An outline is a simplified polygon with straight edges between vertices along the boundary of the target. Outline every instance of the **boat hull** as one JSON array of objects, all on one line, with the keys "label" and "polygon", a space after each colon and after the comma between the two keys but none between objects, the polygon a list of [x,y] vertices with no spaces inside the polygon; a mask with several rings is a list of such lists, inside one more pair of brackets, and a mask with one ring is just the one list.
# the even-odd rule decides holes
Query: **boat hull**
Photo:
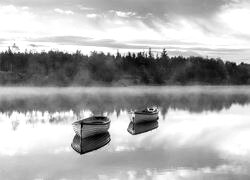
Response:
[{"label": "boat hull", "polygon": [[145,114],[139,113],[141,114],[134,113],[134,116],[132,117],[131,122],[136,123],[148,122],[158,120],[158,113],[150,114]]},{"label": "boat hull", "polygon": [[104,116],[93,116],[91,117],[77,121],[72,124],[74,130],[76,134],[82,138],[87,138],[85,137],[92,136],[97,134],[101,134],[107,132],[110,126],[110,119]]},{"label": "boat hull", "polygon": [[85,124],[73,124],[73,128],[76,134],[82,138],[87,138],[85,137],[92,136],[97,134],[101,134],[107,132],[110,126],[110,123],[106,123],[108,124],[97,125]]}]

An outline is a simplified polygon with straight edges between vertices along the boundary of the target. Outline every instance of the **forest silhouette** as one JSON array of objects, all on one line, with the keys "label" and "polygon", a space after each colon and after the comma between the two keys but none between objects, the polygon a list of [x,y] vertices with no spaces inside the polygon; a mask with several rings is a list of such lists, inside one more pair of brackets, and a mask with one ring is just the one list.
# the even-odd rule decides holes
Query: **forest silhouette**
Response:
[{"label": "forest silhouette", "polygon": [[38,53],[26,52],[14,52],[10,49],[0,53],[0,85],[23,85],[46,86],[92,86],[96,85],[113,86],[144,85],[190,85],[194,84],[211,85],[237,85],[250,84],[250,65],[243,63],[237,64],[234,62],[225,62],[219,58],[189,57],[177,56],[179,57],[169,57],[165,48],[158,56],[151,52],[150,48],[148,52],[129,53],[121,55],[118,51],[116,55],[106,54],[102,52],[93,52],[89,55],[83,55],[79,50],[74,53],[69,53],[57,51],[42,52]]}]

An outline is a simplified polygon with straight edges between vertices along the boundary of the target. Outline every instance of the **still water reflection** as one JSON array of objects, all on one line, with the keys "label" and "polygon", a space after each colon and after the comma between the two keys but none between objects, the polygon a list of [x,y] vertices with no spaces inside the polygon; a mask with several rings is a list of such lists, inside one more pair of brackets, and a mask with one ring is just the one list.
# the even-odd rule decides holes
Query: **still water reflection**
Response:
[{"label": "still water reflection", "polygon": [[[1,88],[0,93],[0,179],[28,179],[141,179],[250,179],[250,145],[249,141],[250,133],[250,87],[159,87],[144,88],[136,87],[134,88],[68,88],[64,89],[48,88]],[[79,142],[74,133],[71,123],[79,118],[87,117],[93,113],[106,114],[111,118],[111,127],[105,139],[101,139],[101,144],[95,143],[96,149],[100,147],[98,150],[85,153],[82,145],[87,142]],[[130,123],[128,112],[132,109],[157,104],[160,108],[159,126],[153,130],[133,136],[127,131]],[[83,155],[79,155],[71,146],[76,145]],[[91,143],[97,140],[91,138]]]},{"label": "still water reflection", "polygon": [[158,121],[156,120],[157,121],[146,122],[136,123],[138,124],[131,122],[129,124],[128,129],[127,129],[130,134],[135,135],[145,133],[154,129],[158,128]]},{"label": "still water reflection", "polygon": [[93,136],[91,136],[84,138],[79,137],[81,136],[76,135],[74,136],[73,141],[71,144],[71,146],[76,152],[80,154],[84,154],[90,152],[94,150],[96,150],[106,145],[111,141],[109,132],[105,132],[107,133],[98,134]]}]

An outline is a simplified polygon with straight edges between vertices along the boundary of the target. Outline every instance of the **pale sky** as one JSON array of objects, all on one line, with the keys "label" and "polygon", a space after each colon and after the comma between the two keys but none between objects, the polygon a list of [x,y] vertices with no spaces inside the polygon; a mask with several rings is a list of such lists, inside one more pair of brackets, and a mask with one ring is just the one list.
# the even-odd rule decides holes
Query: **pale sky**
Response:
[{"label": "pale sky", "polygon": [[93,50],[115,53],[118,49],[120,52],[137,51],[145,51],[150,47],[156,52],[166,48],[170,55],[198,55],[212,57],[220,57],[225,60],[250,62],[250,0],[105,0],[7,0],[0,0],[0,50],[5,50],[15,43],[23,52],[25,49],[38,51],[57,50],[72,52],[79,50],[86,54]]}]

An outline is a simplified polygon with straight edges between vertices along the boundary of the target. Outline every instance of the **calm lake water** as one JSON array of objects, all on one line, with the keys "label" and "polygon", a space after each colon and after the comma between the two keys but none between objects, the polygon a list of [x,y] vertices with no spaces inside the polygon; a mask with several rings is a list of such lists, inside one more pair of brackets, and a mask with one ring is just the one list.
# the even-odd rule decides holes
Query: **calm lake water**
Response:
[{"label": "calm lake water", "polygon": [[[250,179],[250,87],[195,87],[147,87],[111,88],[0,88],[0,180],[35,180],[116,179],[188,179],[192,180],[199,179]],[[111,120],[111,126],[107,138],[111,139],[108,144],[97,150],[81,155],[71,148],[71,144],[75,135],[71,125],[77,119],[87,117],[93,114],[107,114]],[[139,135],[132,135],[127,131],[130,121],[128,112],[132,109],[144,107],[150,105],[158,105],[160,109],[160,117],[157,125],[153,125],[155,129]],[[90,140],[90,144],[96,141]]]}]

